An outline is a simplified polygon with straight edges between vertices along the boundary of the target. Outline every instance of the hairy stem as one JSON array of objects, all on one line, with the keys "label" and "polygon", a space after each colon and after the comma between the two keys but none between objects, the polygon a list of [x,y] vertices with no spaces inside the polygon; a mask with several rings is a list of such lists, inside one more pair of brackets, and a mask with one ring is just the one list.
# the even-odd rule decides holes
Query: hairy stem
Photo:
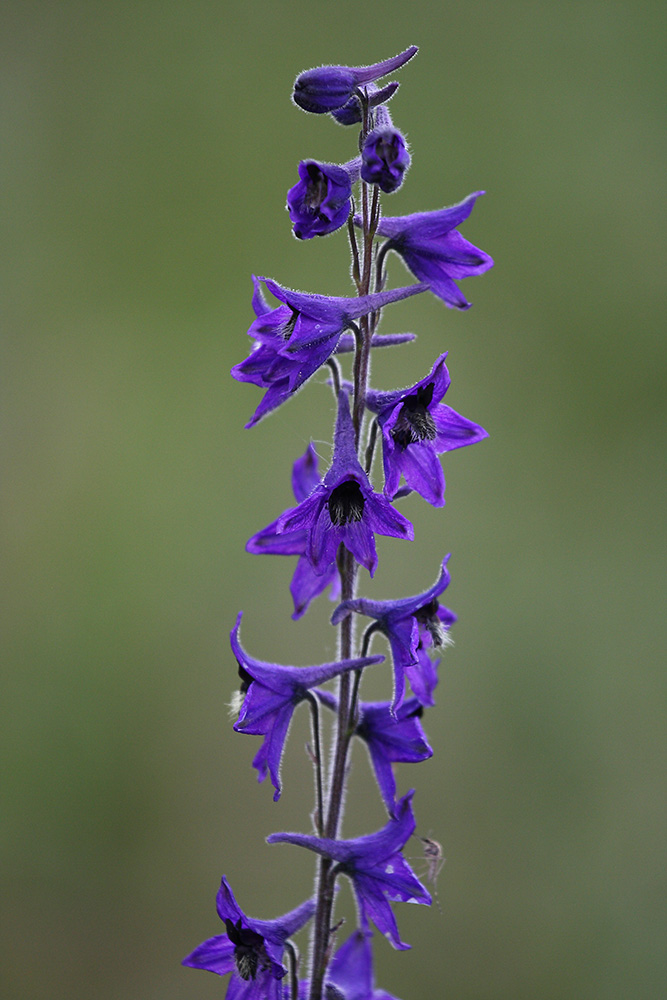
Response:
[{"label": "hairy stem", "polygon": [[290,1000],[298,1000],[298,960],[296,950],[293,944],[289,940],[285,942],[285,948],[289,957]]},{"label": "hairy stem", "polygon": [[341,387],[341,376],[340,367],[337,361],[333,358],[329,358],[326,362],[332,372],[334,393],[337,400],[338,398]]},{"label": "hairy stem", "polygon": [[316,824],[318,836],[322,836],[324,831],[323,789],[322,776],[322,764],[319,711],[319,704],[316,697],[309,691],[305,696],[310,706],[314,750],[316,785]]}]

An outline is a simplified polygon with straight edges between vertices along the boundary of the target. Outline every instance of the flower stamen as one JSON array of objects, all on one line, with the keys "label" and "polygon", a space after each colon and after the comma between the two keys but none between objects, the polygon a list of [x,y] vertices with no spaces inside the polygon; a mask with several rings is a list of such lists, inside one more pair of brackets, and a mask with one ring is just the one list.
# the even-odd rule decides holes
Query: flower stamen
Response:
[{"label": "flower stamen", "polygon": [[331,493],[327,503],[331,521],[334,526],[342,526],[349,523],[361,521],[363,515],[365,500],[359,484],[356,480],[347,480],[337,486]]}]

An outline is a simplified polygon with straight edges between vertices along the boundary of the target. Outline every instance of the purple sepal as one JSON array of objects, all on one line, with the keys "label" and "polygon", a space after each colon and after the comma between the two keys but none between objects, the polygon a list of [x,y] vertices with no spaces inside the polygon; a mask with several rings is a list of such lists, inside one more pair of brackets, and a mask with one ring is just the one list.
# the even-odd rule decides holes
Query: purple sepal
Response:
[{"label": "purple sepal", "polygon": [[235,731],[252,735],[263,735],[265,738],[253,761],[253,766],[258,772],[258,781],[262,782],[269,773],[275,791],[273,797],[276,802],[281,795],[280,766],[285,742],[295,707],[307,696],[309,690],[344,672],[364,667],[384,660],[381,656],[366,657],[307,667],[284,666],[254,659],[242,649],[238,636],[242,614],[240,612],[230,635],[232,650],[238,662],[242,679],[242,691],[245,695],[238,719],[233,727]]},{"label": "purple sepal", "polygon": [[[428,743],[420,721],[423,711],[423,706],[416,696],[402,703],[395,716],[390,712],[390,702],[360,702],[358,706],[358,721],[354,733],[366,743],[382,797],[389,814],[394,815],[395,807],[396,783],[391,763],[417,763],[432,757],[433,751]],[[338,700],[331,692],[317,689],[316,693],[321,702],[335,712],[338,708]]]},{"label": "purple sepal", "polygon": [[227,929],[226,933],[212,937],[200,945],[182,961],[183,965],[206,970],[221,975],[233,973],[226,995],[250,1000],[254,998],[280,998],[281,991],[274,992],[274,985],[286,975],[287,970],[282,961],[285,942],[311,919],[316,909],[315,899],[309,899],[294,910],[275,920],[257,920],[247,917],[239,907],[227,880],[223,875],[216,899],[217,912]]},{"label": "purple sepal", "polygon": [[[361,106],[358,96],[354,95],[344,106],[331,112],[332,117],[341,125],[352,125],[361,123],[362,119]],[[399,82],[393,81],[381,88],[370,85],[366,88],[370,108],[374,108],[388,101],[396,92],[399,87]]]},{"label": "purple sepal", "polygon": [[430,374],[409,388],[383,392],[368,390],[365,403],[371,411],[377,414],[383,442],[384,491],[388,497],[396,498],[402,474],[407,485],[419,493],[426,501],[435,506],[444,506],[445,477],[437,455],[483,440],[489,435],[481,426],[469,420],[441,402],[450,385],[449,373],[445,363],[447,351],[436,360]]},{"label": "purple sepal", "polygon": [[[454,282],[463,278],[480,274],[493,266],[493,258],[464,239],[455,227],[461,224],[470,214],[477,198],[484,191],[479,191],[470,195],[460,203],[452,207],[400,217],[381,217],[376,234],[390,238],[386,248],[394,250],[402,257],[407,267],[420,281],[428,283],[432,292],[452,308],[466,309],[471,306]],[[360,216],[355,216],[355,224],[361,226],[362,222]]]},{"label": "purple sepal", "polygon": [[446,644],[450,627],[456,620],[456,615],[449,609],[440,605],[437,599],[450,583],[450,576],[447,566],[449,555],[443,560],[439,576],[432,587],[422,594],[394,601],[377,601],[361,598],[343,601],[335,610],[330,620],[335,626],[351,613],[357,613],[375,619],[378,628],[386,637],[391,648],[394,671],[394,690],[391,710],[395,717],[404,700],[406,675],[413,686],[413,692],[423,705],[433,705],[432,693],[437,683],[436,665],[432,665],[425,651],[431,647],[437,648]]},{"label": "purple sepal", "polygon": [[321,484],[303,501],[297,507],[287,511],[277,520],[277,534],[302,530],[307,532],[306,554],[317,574],[323,574],[335,559],[339,544],[343,543],[358,562],[366,567],[372,577],[378,563],[373,533],[412,540],[414,536],[412,525],[383,495],[375,493],[357,457],[355,438],[347,393],[344,388],[339,395],[339,405],[335,431],[333,461]]},{"label": "purple sepal", "polygon": [[343,107],[350,99],[357,88],[365,84],[369,84],[398,69],[414,56],[418,50],[417,46],[411,46],[399,55],[372,65],[360,67],[336,66],[322,66],[301,73],[297,78],[294,85],[293,100],[301,109],[311,113],[327,113]]},{"label": "purple sepal", "polygon": [[332,233],[344,225],[350,212],[352,183],[359,177],[360,159],[356,159],[347,164],[339,165],[319,162],[314,160],[304,160],[299,163],[298,169],[300,181],[288,191],[287,205],[295,237],[303,240]]},{"label": "purple sepal", "polygon": [[322,856],[331,858],[352,881],[363,925],[371,920],[396,949],[403,950],[411,946],[400,939],[396,921],[388,901],[415,902],[430,905],[431,897],[400,852],[413,833],[416,826],[411,804],[414,792],[410,791],[397,803],[395,814],[381,831],[350,840],[336,840],[295,833],[275,833],[266,838],[268,843],[289,843],[306,848]]},{"label": "purple sepal", "polygon": [[[303,530],[278,534],[276,530],[278,521],[276,520],[251,537],[246,544],[246,551],[254,554],[295,555],[299,557],[290,587],[294,605],[294,612],[291,617],[295,620],[303,616],[312,600],[331,585],[331,599],[337,600],[340,594],[340,576],[334,561],[322,575],[316,574],[306,556],[307,533]],[[318,458],[314,447],[311,442],[303,456],[294,462],[292,478],[293,491],[296,499],[301,502],[322,482],[318,470]]]}]

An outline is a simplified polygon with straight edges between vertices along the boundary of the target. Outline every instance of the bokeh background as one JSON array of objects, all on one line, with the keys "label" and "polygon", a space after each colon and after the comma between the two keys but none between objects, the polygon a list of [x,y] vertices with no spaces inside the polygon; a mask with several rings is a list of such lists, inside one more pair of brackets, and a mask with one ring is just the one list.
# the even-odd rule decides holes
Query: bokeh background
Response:
[{"label": "bokeh background", "polygon": [[[307,828],[312,795],[306,711],[298,712],[284,763],[285,793],[278,805],[250,769],[257,741],[232,734],[225,705],[236,682],[227,633],[243,608],[245,646],[258,657],[305,664],[330,658],[336,645],[325,597],[294,624],[287,589],[294,561],[249,557],[244,540],[291,504],[290,467],[312,436],[326,461],[334,412],[328,387],[315,383],[253,432],[242,430],[260,394],[229,379],[229,368],[247,353],[252,271],[306,290],[350,294],[344,236],[297,243],[283,206],[301,156],[341,161],[354,155],[354,133],[298,110],[288,100],[296,73],[318,63],[371,63],[417,42],[420,56],[402,70],[392,112],[412,143],[413,169],[385,210],[399,214],[439,207],[486,188],[463,232],[497,259],[493,271],[462,286],[474,308],[458,314],[425,295],[388,311],[384,331],[414,329],[418,342],[374,361],[375,385],[410,384],[447,348],[453,381],[448,402],[489,429],[489,441],[446,456],[447,507],[434,511],[413,496],[401,508],[415,523],[415,544],[380,540],[380,567],[369,593],[387,598],[429,586],[444,552],[452,552],[449,602],[461,618],[444,665],[437,708],[426,717],[434,760],[399,772],[399,788],[415,787],[419,832],[441,840],[447,860],[438,882],[439,908],[397,906],[406,955],[376,940],[377,984],[406,1000],[544,1000],[656,998],[665,992],[665,705],[661,447],[664,433],[664,8],[657,2],[382,4],[165,1],[9,2],[2,12],[3,412],[2,900],[1,996],[7,1000],[183,1000],[224,995],[218,977],[180,967],[180,958],[220,929],[213,898],[224,871],[248,913],[269,918],[299,903],[312,889],[311,857],[262,840],[272,830]],[[382,824],[382,810],[361,752],[355,758],[344,828],[354,836]],[[373,693],[388,690],[381,670],[370,678]],[[390,275],[397,285],[407,277],[396,259]],[[346,886],[340,912],[352,915]]]}]

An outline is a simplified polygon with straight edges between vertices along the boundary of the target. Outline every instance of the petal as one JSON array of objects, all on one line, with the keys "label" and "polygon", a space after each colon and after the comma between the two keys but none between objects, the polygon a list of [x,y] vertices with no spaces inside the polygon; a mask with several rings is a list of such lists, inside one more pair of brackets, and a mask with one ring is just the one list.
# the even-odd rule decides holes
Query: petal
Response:
[{"label": "petal", "polygon": [[258,973],[255,979],[244,980],[238,974],[234,974],[229,981],[225,1000],[284,1000],[285,995],[281,980],[273,976],[269,970]]},{"label": "petal", "polygon": [[438,682],[437,668],[440,661],[432,661],[425,650],[420,650],[418,662],[407,666],[405,672],[415,696],[424,707],[434,707],[433,693]]},{"label": "petal", "polygon": [[418,46],[412,45],[399,54],[381,62],[365,67],[357,67],[352,70],[355,75],[356,84],[358,85],[372,82],[398,69],[407,63],[418,51]]},{"label": "petal", "polygon": [[303,616],[312,600],[323,592],[329,584],[334,585],[339,582],[339,576],[337,568],[334,562],[323,574],[316,574],[306,556],[300,556],[290,586],[290,590],[294,604],[294,611],[292,618],[296,620]]},{"label": "petal", "polygon": [[378,561],[373,531],[367,522],[366,509],[361,521],[348,524],[342,529],[342,540],[357,562],[367,568],[371,577],[374,575]]},{"label": "petal", "polygon": [[249,421],[244,425],[245,429],[249,429],[255,426],[258,422],[292,396],[292,390],[290,389],[289,378],[285,377],[268,388],[267,391]]},{"label": "petal", "polygon": [[374,618],[382,623],[383,630],[388,630],[395,627],[395,623],[408,616],[427,604],[445,590],[451,580],[447,565],[450,556],[448,554],[442,562],[439,576],[433,585],[426,591],[418,595],[393,601],[375,601],[364,598],[356,598],[342,602],[335,610],[331,619],[332,624],[337,624],[352,611]]},{"label": "petal", "polygon": [[396,784],[390,759],[379,744],[374,741],[368,741],[367,746],[380,792],[388,812],[393,815],[395,806]]},{"label": "petal", "polygon": [[437,434],[435,441],[436,450],[440,453],[453,450],[482,440],[489,435],[481,426],[466,418],[444,404],[440,404],[431,411],[436,426]]},{"label": "petal", "polygon": [[327,972],[327,981],[333,984],[347,1000],[370,1000],[373,989],[372,951],[368,936],[358,929],[338,950],[334,956]]},{"label": "petal", "polygon": [[216,896],[216,907],[219,918],[224,921],[228,919],[235,924],[239,919],[246,920],[245,916],[241,910],[235,898],[232,890],[226,877],[222,875],[221,884]]},{"label": "petal", "polygon": [[261,287],[261,280],[252,274],[253,289],[252,306],[256,316],[259,317],[272,311],[272,308],[267,301]]},{"label": "petal", "polygon": [[297,501],[301,502],[322,482],[318,469],[318,457],[312,441],[302,457],[296,460],[293,467],[292,480],[293,491]]},{"label": "petal", "polygon": [[293,714],[294,706],[290,705],[275,714],[273,723],[253,761],[253,766],[258,772],[258,780],[260,784],[265,778],[268,770],[274,790],[273,801],[278,801],[281,794],[280,767],[285,742],[287,737]]},{"label": "petal", "polygon": [[316,574],[324,574],[335,559],[337,550],[347,530],[346,526],[336,526],[332,524],[327,505],[321,505],[317,518],[309,536],[306,553]]},{"label": "petal", "polygon": [[249,735],[263,735],[267,733],[273,724],[274,716],[283,709],[286,704],[290,706],[290,710],[294,708],[292,688],[288,688],[287,692],[276,692],[264,684],[254,681],[249,686],[244,698],[239,717],[233,726],[234,731]]},{"label": "petal", "polygon": [[310,898],[300,905],[282,916],[268,921],[247,918],[248,927],[265,938],[267,951],[271,955],[270,945],[281,944],[303,927],[315,913],[316,903],[314,899]]},{"label": "petal", "polygon": [[[433,387],[431,403],[439,403],[449,387],[451,381],[445,362],[448,352],[444,352],[436,360],[430,373],[411,387],[387,391],[368,390],[366,398],[367,407],[374,412],[381,415],[382,426],[391,421],[392,415],[388,412],[407,397],[413,395],[423,386],[432,383]],[[398,411],[391,426],[393,428]]]},{"label": "petal", "polygon": [[399,935],[397,924],[391,907],[382,891],[378,889],[377,881],[364,875],[360,875],[352,881],[359,906],[365,917],[373,922],[380,932],[385,935],[395,949],[400,950],[408,950],[411,946],[407,943],[402,941]]},{"label": "petal", "polygon": [[[421,239],[430,239],[441,238],[454,229],[467,219],[471,213],[477,199],[486,192],[478,191],[470,195],[458,204],[446,208],[400,217],[381,217],[377,230],[378,235],[408,239],[412,242],[416,242]],[[355,224],[359,224],[355,216]]]},{"label": "petal", "polygon": [[444,505],[445,478],[441,465],[432,442],[415,442],[404,448],[397,448],[387,455],[387,462],[391,464],[392,475],[391,480],[395,493],[401,473],[404,477],[406,484],[421,495],[431,505],[440,507]]},{"label": "petal", "polygon": [[301,530],[277,534],[276,530],[277,520],[249,538],[245,547],[246,551],[252,554],[297,555],[301,555],[305,552],[307,536],[306,532]]},{"label": "petal", "polygon": [[[257,684],[257,690],[264,688],[265,692],[262,696],[275,710],[279,703],[271,701],[275,694],[295,702],[303,697],[305,691],[321,684],[344,672],[364,667],[384,660],[382,656],[365,657],[331,662],[315,666],[301,667],[274,664],[258,660],[248,655],[240,645],[239,632],[242,613],[238,614],[235,625],[230,634],[232,650],[237,660]],[[257,705],[260,697],[259,693],[252,695]],[[246,697],[246,702],[253,686],[252,682]]]},{"label": "petal", "polygon": [[402,848],[414,831],[416,826],[410,802],[415,791],[410,791],[397,804],[396,813],[382,829],[372,834],[349,840],[335,840],[296,833],[277,833],[267,836],[267,843],[288,843],[308,849],[322,856],[328,857],[345,865],[348,870],[356,872],[377,866],[381,861],[391,856]]},{"label": "petal", "polygon": [[327,499],[329,491],[323,484],[313,490],[311,494],[296,507],[283,513],[276,523],[276,529],[279,534],[301,530],[308,532],[312,530]]},{"label": "petal", "polygon": [[194,968],[198,968],[213,972],[219,975],[224,975],[235,970],[235,962],[234,955],[235,947],[225,933],[210,938],[198,946],[192,953],[182,960],[182,965]]},{"label": "petal", "polygon": [[366,497],[366,507],[364,511],[364,519],[375,532],[387,536],[414,540],[414,530],[411,522],[398,511],[392,505],[386,498],[378,494],[372,494]]},{"label": "petal", "polygon": [[443,300],[448,307],[464,310],[470,308],[470,304],[449,275],[447,266],[440,261],[422,256],[415,252],[410,251],[403,254],[406,265],[419,280],[428,284],[432,292]]}]

